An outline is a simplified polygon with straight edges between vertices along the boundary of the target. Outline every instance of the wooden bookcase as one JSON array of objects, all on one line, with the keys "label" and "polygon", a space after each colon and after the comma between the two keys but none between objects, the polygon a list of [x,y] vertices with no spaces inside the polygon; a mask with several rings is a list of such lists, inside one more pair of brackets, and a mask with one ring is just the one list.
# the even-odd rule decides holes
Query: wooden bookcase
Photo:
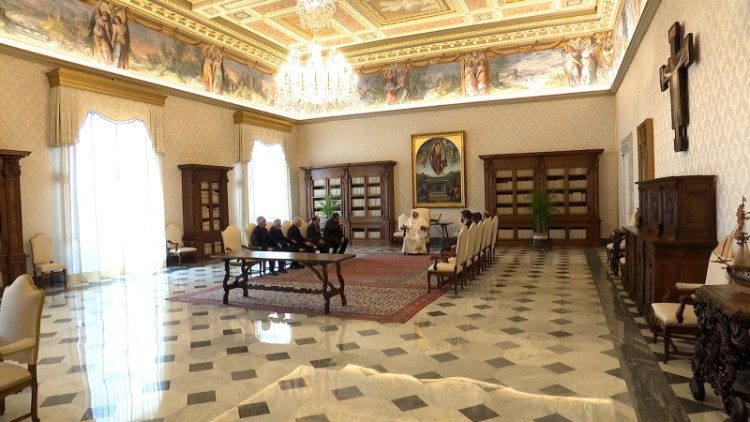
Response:
[{"label": "wooden bookcase", "polygon": [[223,252],[221,233],[228,225],[228,172],[233,168],[227,167],[192,164],[178,165],[182,173],[183,213],[184,234],[183,241],[185,245],[197,248],[196,261],[206,260],[212,254]]},{"label": "wooden bookcase", "polygon": [[596,245],[600,237],[600,226],[598,192],[598,159],[603,149],[590,150],[562,151],[510,154],[484,155],[479,157],[484,161],[485,175],[485,203],[488,210],[494,210],[499,217],[498,236],[498,244],[525,245],[529,243],[533,233],[532,220],[528,210],[529,196],[534,190],[543,187],[555,196],[557,211],[552,217],[550,227],[550,236],[557,245]]},{"label": "wooden bookcase", "polygon": [[320,214],[320,209],[328,194],[336,201],[340,201],[341,217],[345,233],[352,243],[361,244],[375,244],[384,245],[389,244],[391,236],[395,229],[393,191],[393,170],[396,162],[392,161],[352,163],[300,168],[305,172],[307,199],[305,209],[308,218],[315,214]]},{"label": "wooden bookcase", "polygon": [[14,281],[17,276],[27,273],[26,261],[27,257],[23,249],[24,245],[22,223],[20,178],[21,174],[20,160],[29,155],[30,151],[0,150],[0,292]]}]

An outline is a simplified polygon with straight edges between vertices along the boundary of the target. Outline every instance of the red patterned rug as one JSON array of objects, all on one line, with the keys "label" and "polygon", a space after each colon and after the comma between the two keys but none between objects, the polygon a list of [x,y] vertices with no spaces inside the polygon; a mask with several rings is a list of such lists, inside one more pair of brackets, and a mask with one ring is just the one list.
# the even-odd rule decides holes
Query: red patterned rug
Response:
[{"label": "red patterned rug", "polygon": [[[431,261],[425,256],[407,256],[399,254],[368,254],[343,262],[341,271],[345,281],[345,292],[348,306],[342,306],[339,296],[331,298],[331,315],[339,318],[372,320],[382,322],[406,322],[421,309],[443,294],[443,289],[433,289],[427,293],[426,270]],[[249,290],[249,297],[242,297],[242,289],[234,289],[230,291],[228,306],[311,315],[324,315],[324,300],[321,294],[308,294],[254,290]],[[276,277],[265,276],[251,280],[259,284],[267,280],[274,285],[313,288],[320,289],[322,284],[309,269],[296,269]],[[167,300],[190,303],[222,306],[223,287],[219,286],[172,297]],[[334,270],[329,269],[329,278],[335,286],[339,285]]]}]

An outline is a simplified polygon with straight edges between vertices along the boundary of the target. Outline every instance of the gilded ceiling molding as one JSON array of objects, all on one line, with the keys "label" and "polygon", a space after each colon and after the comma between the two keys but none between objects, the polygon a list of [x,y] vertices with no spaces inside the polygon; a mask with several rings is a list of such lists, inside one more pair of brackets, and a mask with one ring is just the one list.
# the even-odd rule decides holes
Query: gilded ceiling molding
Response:
[{"label": "gilded ceiling molding", "polygon": [[110,77],[106,77],[67,68],[56,68],[47,73],[50,88],[51,87],[62,86],[74,88],[136,101],[164,107],[167,96],[163,94],[158,90],[146,86]]},{"label": "gilded ceiling molding", "polygon": [[501,48],[516,47],[522,44],[531,45],[538,42],[549,42],[560,38],[562,33],[567,38],[574,38],[612,30],[615,11],[618,0],[602,0],[595,14],[554,19],[543,22],[522,22],[511,25],[496,23],[472,27],[458,31],[443,31],[432,36],[417,35],[368,43],[358,47],[344,47],[339,50],[344,52],[352,65],[362,67],[369,65],[411,59],[437,57],[442,54],[452,53],[457,54],[489,48]]},{"label": "gilded ceiling molding", "polygon": [[233,115],[234,123],[237,124],[248,124],[276,130],[280,130],[286,132],[291,132],[293,127],[292,121],[284,118],[272,116],[262,115],[252,111],[244,110],[239,110]]},{"label": "gilded ceiling molding", "polygon": [[257,62],[269,69],[276,70],[286,59],[287,52],[279,50],[266,43],[211,21],[175,4],[165,7],[148,0],[108,0],[112,3],[127,7],[164,25],[168,28],[177,29],[210,43],[215,44],[236,52],[249,59]]}]

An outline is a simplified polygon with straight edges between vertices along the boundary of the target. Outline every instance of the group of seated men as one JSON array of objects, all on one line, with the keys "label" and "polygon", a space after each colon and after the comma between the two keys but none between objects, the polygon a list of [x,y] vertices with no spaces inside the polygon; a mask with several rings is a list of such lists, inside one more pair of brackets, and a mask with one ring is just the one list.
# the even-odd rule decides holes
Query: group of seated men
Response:
[{"label": "group of seated men", "polygon": [[[266,228],[267,220],[261,215],[256,220],[257,224],[251,235],[251,242],[254,248],[265,251],[308,252],[314,252],[318,250],[322,253],[335,253],[344,254],[350,240],[344,236],[339,214],[335,212],[327,222],[321,232],[320,225],[320,218],[315,214],[307,228],[306,237],[302,234],[300,229],[302,222],[301,217],[294,217],[292,225],[285,236],[281,228],[281,219],[275,219],[270,230]],[[276,270],[276,261],[269,261],[269,271],[271,275],[278,275],[279,272],[286,273],[285,262],[281,260],[278,264],[278,272]],[[292,262],[290,268],[294,269],[304,267],[301,263]]]}]

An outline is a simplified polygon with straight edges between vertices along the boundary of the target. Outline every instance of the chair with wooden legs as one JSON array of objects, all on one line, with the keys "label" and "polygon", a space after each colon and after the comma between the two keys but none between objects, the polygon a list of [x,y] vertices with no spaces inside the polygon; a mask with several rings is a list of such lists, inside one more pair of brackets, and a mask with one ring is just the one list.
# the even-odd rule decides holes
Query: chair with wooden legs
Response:
[{"label": "chair with wooden legs", "polygon": [[670,345],[675,353],[679,351],[671,339],[672,334],[679,331],[686,332],[693,332],[697,326],[697,318],[692,303],[692,292],[699,287],[706,285],[729,284],[729,279],[726,270],[726,265],[731,265],[731,262],[714,257],[709,259],[708,268],[704,284],[698,283],[675,283],[676,288],[686,293],[680,299],[680,303],[652,303],[653,317],[653,335],[654,343],[658,342],[658,333],[662,331],[664,339],[664,363],[668,363]]},{"label": "chair with wooden legs", "polygon": [[[240,229],[232,225],[228,225],[225,230],[221,232],[222,239],[225,252],[238,251],[245,249],[249,250],[251,249],[242,244],[241,234]],[[252,266],[257,264],[259,267],[256,272],[260,275],[262,275],[262,261],[250,259],[245,259],[239,260],[230,261],[230,265],[241,267],[243,275],[245,273],[252,275]]]},{"label": "chair with wooden legs", "polygon": [[459,234],[454,255],[447,254],[435,255],[431,256],[434,262],[428,269],[427,274],[428,291],[432,289],[431,278],[434,276],[438,278],[437,287],[443,286],[447,283],[452,283],[454,288],[454,294],[458,292],[458,286],[460,283],[463,290],[466,279],[466,269],[465,264],[468,247],[467,242],[470,230],[462,230]]},{"label": "chair with wooden legs", "polygon": [[[481,273],[481,254],[480,256],[482,240],[484,235],[484,221],[479,221],[481,222],[477,223],[475,240],[473,244],[472,255],[472,265],[471,267],[472,277],[477,276]],[[468,248],[472,248],[470,244]]]},{"label": "chair with wooden legs", "polygon": [[496,255],[496,244],[498,229],[499,220],[496,214],[492,219],[492,230],[490,248],[491,246],[491,259],[494,264]]},{"label": "chair with wooden legs", "polygon": [[0,303],[0,415],[5,415],[5,401],[8,396],[20,393],[26,388],[31,387],[31,399],[30,412],[11,420],[18,421],[30,417],[33,422],[38,422],[39,418],[37,413],[38,397],[37,364],[39,346],[41,314],[45,297],[44,291],[36,287],[32,279],[29,275],[24,274],[16,278],[14,282],[4,290],[3,297]]},{"label": "chair with wooden legs", "polygon": [[[469,276],[473,277],[473,248],[476,240],[478,227],[477,227],[476,223],[472,223],[467,230],[467,242],[466,247],[467,249],[465,259],[465,270],[467,273],[467,283],[469,280]],[[464,231],[463,227],[461,231]]]},{"label": "chair with wooden legs", "polygon": [[52,286],[56,274],[62,274],[63,282],[65,289],[67,286],[67,271],[65,263],[54,261],[54,247],[52,239],[44,233],[38,233],[30,239],[31,251],[34,273],[34,277],[48,280],[49,286]]}]

